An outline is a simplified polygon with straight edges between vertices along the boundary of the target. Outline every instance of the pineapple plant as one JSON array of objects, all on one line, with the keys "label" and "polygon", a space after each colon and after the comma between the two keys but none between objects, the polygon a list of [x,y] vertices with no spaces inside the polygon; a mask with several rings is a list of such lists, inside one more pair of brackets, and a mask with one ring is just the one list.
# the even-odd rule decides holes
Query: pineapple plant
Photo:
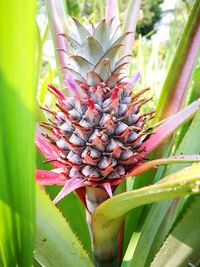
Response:
[{"label": "pineapple plant", "polygon": [[134,167],[141,164],[143,157],[141,153],[145,151],[141,146],[144,140],[150,136],[149,129],[144,129],[145,121],[152,117],[153,112],[141,114],[139,108],[151,99],[142,97],[142,96],[149,88],[145,89],[138,93],[132,96],[132,90],[139,76],[139,72],[135,73],[132,78],[127,79],[123,70],[128,63],[129,55],[124,56],[120,56],[120,49],[123,45],[124,39],[130,34],[129,32],[119,35],[118,28],[113,29],[113,19],[108,22],[102,20],[97,27],[91,27],[91,32],[74,19],[74,23],[76,27],[76,31],[63,34],[69,45],[68,50],[62,51],[68,54],[69,64],[64,68],[67,72],[65,79],[67,89],[69,93],[67,96],[52,85],[48,85],[48,90],[57,98],[56,105],[59,111],[54,111],[50,110],[46,107],[41,107],[54,116],[54,123],[50,122],[40,123],[41,126],[51,131],[51,136],[48,131],[44,136],[54,147],[58,153],[55,158],[48,158],[54,165],[58,165],[63,169],[59,172],[69,181],[54,200],[55,204],[72,190],[85,186],[86,190],[86,206],[88,210],[88,221],[90,221],[90,216],[98,205],[113,195],[115,188],[125,177],[129,176]]},{"label": "pineapple plant", "polygon": [[[91,235],[94,257],[97,266],[118,266],[120,261],[121,240],[123,219],[116,228],[113,240],[103,240],[108,243],[106,246],[96,240],[97,233],[95,233],[94,222],[92,224],[92,217],[99,205],[115,195],[116,188],[125,178],[142,173],[156,166],[175,162],[200,161],[198,156],[171,157],[167,159],[155,160],[146,162],[146,157],[165,137],[169,135],[183,122],[199,109],[199,99],[188,107],[157,126],[149,127],[149,122],[154,116],[154,111],[142,113],[141,108],[152,98],[143,96],[150,88],[146,88],[136,93],[134,91],[135,85],[140,76],[138,71],[132,76],[127,76],[127,66],[131,57],[128,53],[125,54],[121,51],[127,38],[133,33],[129,32],[120,33],[120,28],[115,22],[115,18],[100,21],[97,26],[91,25],[85,28],[78,20],[73,19],[73,30],[56,33],[57,38],[61,38],[67,43],[67,49],[58,46],[57,52],[67,54],[67,65],[62,65],[64,85],[61,91],[50,83],[48,89],[56,98],[55,108],[44,106],[40,106],[44,111],[49,113],[51,117],[47,122],[39,123],[44,130],[37,134],[36,139],[37,146],[41,152],[54,167],[54,171],[37,170],[36,177],[38,183],[46,185],[50,184],[65,185],[53,201],[54,205],[71,192],[75,190],[86,209],[87,220]],[[119,239],[119,247],[117,244]]]},{"label": "pineapple plant", "polygon": [[[65,81],[59,90],[52,85],[47,86],[56,98],[56,105],[43,105],[43,109],[49,112],[48,121],[41,124],[46,130],[37,128],[36,142],[39,149],[53,167],[48,171],[49,166],[37,164],[40,169],[36,171],[37,183],[48,186],[35,186],[35,147],[33,142],[35,133],[35,86],[41,58],[42,49],[48,30],[47,24],[44,31],[37,31],[37,51],[35,51],[36,29],[34,0],[26,1],[15,1],[1,1],[0,6],[1,41],[0,60],[1,67],[0,92],[1,99],[0,112],[1,122],[0,133],[0,212],[2,219],[0,223],[0,266],[95,266],[152,266],[199,266],[200,199],[198,194],[200,190],[200,163],[189,165],[188,162],[199,161],[200,102],[192,84],[190,91],[191,98],[185,103],[183,95],[187,92],[188,84],[195,69],[195,79],[199,79],[199,68],[194,68],[199,48],[200,32],[200,1],[196,0],[193,7],[170,68],[156,110],[157,120],[170,116],[150,129],[144,118],[149,121],[153,114],[142,114],[140,108],[147,100],[142,94],[136,96],[134,85],[139,76],[138,72],[129,80],[127,68],[122,68],[116,80],[104,80],[95,68],[96,75],[91,75],[91,69],[85,72],[87,76],[82,78],[83,67],[88,65],[85,61],[80,70],[72,57],[77,55],[82,57],[86,49],[77,34],[72,35],[67,31],[69,27],[62,23],[64,9],[60,0],[45,0],[51,7],[49,18],[53,23],[56,46]],[[155,152],[151,153],[151,161],[145,156],[150,152],[167,136],[175,132],[176,139],[168,139],[173,146],[174,153],[170,152],[171,157],[158,159]],[[121,57],[123,65],[128,60],[125,56],[132,44],[129,39],[133,35],[127,33],[119,50],[112,73],[118,65]],[[136,3],[139,7],[140,1],[130,1],[128,6],[129,14],[125,18],[124,25],[131,25],[131,28],[124,26],[125,32],[132,30],[137,13]],[[111,19],[117,12],[117,1],[107,0],[106,22],[102,22],[106,28],[111,21],[111,27],[116,28]],[[112,40],[114,33],[111,28],[108,47],[103,51],[109,54],[109,49],[120,37],[119,31]],[[90,130],[97,133],[99,147],[91,149]],[[119,122],[125,124],[125,135],[112,133],[116,128]],[[80,140],[74,145],[73,134],[84,140],[85,151],[82,156]],[[130,108],[139,119],[132,124],[126,109]],[[103,113],[108,114],[112,124],[105,123],[101,125],[99,116],[103,117]],[[99,96],[106,105],[102,107],[96,100],[97,83],[101,89]],[[177,164],[145,172],[159,165],[179,162],[184,164]],[[133,156],[124,161],[120,156],[127,151],[134,154],[135,162]],[[175,129],[190,118],[187,127],[182,128],[177,136]],[[85,40],[93,36],[99,26],[87,29],[90,35]],[[73,48],[73,39],[80,43],[83,51]],[[130,133],[138,135],[134,143],[128,141]],[[112,175],[117,167],[121,167],[118,177]],[[91,76],[98,79],[98,75],[102,78],[91,84]],[[121,104],[126,104],[124,118],[122,113]],[[105,151],[110,140],[113,150]],[[83,168],[89,166],[88,175],[83,174]],[[87,220],[91,235],[90,239],[85,214],[87,212]],[[81,119],[92,123],[81,125]],[[67,42],[65,52],[59,50]],[[102,159],[105,170],[98,164]],[[111,62],[115,55],[106,58]],[[94,169],[99,176],[91,175]],[[103,134],[108,136],[105,140],[101,140]],[[186,108],[179,112],[183,103]],[[82,160],[81,164],[77,163],[77,158]],[[67,51],[67,61],[63,60]],[[110,154],[109,165],[106,159]],[[197,110],[195,118],[190,120]],[[126,180],[129,175],[135,177]],[[150,105],[145,105],[145,112]],[[127,52],[123,55],[120,49]],[[77,118],[82,112],[82,118]],[[94,155],[100,156],[94,160]],[[72,169],[76,176],[70,173]],[[35,65],[36,56],[38,60]]]},{"label": "pineapple plant", "polygon": [[[47,130],[37,137],[37,144],[42,153],[47,157],[47,161],[52,163],[57,168],[54,179],[46,179],[46,171],[37,171],[37,181],[42,184],[64,184],[63,188],[54,200],[55,204],[72,191],[76,191],[87,210],[87,220],[92,232],[91,217],[97,206],[113,195],[118,184],[122,182],[126,177],[146,171],[145,164],[145,157],[149,152],[148,142],[152,142],[150,136],[157,141],[154,146],[161,142],[157,138],[159,132],[152,134],[152,128],[144,126],[154,117],[154,110],[141,114],[141,107],[147,103],[151,98],[147,98],[142,95],[150,89],[144,89],[134,94],[133,89],[141,74],[137,72],[131,77],[127,77],[124,69],[129,62],[130,55],[120,56],[120,49],[130,32],[119,34],[119,27],[113,28],[113,19],[107,22],[103,19],[95,28],[92,24],[89,30],[77,20],[73,19],[76,31],[65,34],[60,34],[68,43],[68,50],[58,49],[68,55],[68,65],[63,67],[66,72],[65,81],[68,96],[50,83],[47,88],[56,98],[56,104],[57,110],[52,110],[46,106],[41,108],[51,114],[54,119],[39,124]],[[100,253],[93,242],[94,254],[97,262],[108,262],[116,267],[116,250],[115,245],[109,250]],[[50,146],[53,154],[45,151]],[[155,162],[150,168],[156,166]]]},{"label": "pineapple plant", "polygon": [[[1,1],[0,7],[1,41],[0,60],[1,70],[1,100],[0,113],[1,117],[0,168],[0,266],[120,266],[154,267],[161,266],[199,266],[200,200],[198,194],[200,190],[200,163],[188,164],[199,160],[200,99],[193,102],[199,96],[192,86],[188,95],[192,97],[185,102],[183,97],[186,93],[198,53],[200,41],[200,1],[196,0],[179,43],[156,109],[156,120],[169,116],[165,120],[153,125],[151,118],[154,114],[143,114],[140,108],[147,100],[143,94],[136,95],[135,83],[139,77],[139,72],[129,79],[126,65],[132,44],[130,41],[131,33],[124,34],[119,44],[123,44],[112,54],[109,50],[120,37],[120,31],[113,33],[117,27],[111,19],[117,12],[117,1],[107,0],[106,22],[101,22],[98,26],[86,28],[87,35],[82,42],[77,31],[83,33],[84,28],[75,20],[75,34],[68,32],[69,27],[62,18],[65,13],[61,0],[45,0],[49,10],[49,18],[53,25],[56,46],[62,68],[64,83],[59,90],[53,85],[48,85],[48,89],[56,98],[56,105],[43,105],[42,109],[48,112],[48,122],[40,123],[46,130],[37,128],[36,140],[37,146],[52,166],[50,171],[45,170],[50,167],[37,163],[41,170],[36,170],[36,179],[38,183],[46,186],[35,185],[35,154],[34,143],[35,123],[34,110],[36,77],[41,61],[42,48],[48,31],[48,24],[45,25],[45,31],[37,32],[37,51],[35,51],[36,30],[35,15],[35,1]],[[79,61],[88,55],[86,47],[90,43],[101,24],[102,34],[104,28],[110,27],[110,38],[93,41],[98,46],[97,41],[103,49],[103,53],[96,65],[90,59]],[[158,159],[155,151],[151,155],[152,161],[146,157],[163,139],[175,132],[176,139],[168,139],[175,152],[169,152],[170,157]],[[124,24],[133,26],[136,21],[140,0],[130,1]],[[137,175],[159,165],[179,162],[185,165],[177,164],[149,172]],[[187,127],[182,127],[179,136],[175,130],[188,119]],[[129,110],[137,117],[133,123]],[[198,66],[193,81],[200,75]],[[85,212],[91,236],[90,240],[86,222]],[[133,142],[129,139],[131,134],[137,138]],[[105,62],[100,65],[101,59],[105,54]],[[111,67],[104,72],[108,62]],[[109,76],[102,79],[102,73]],[[93,132],[97,134],[89,140]],[[183,104],[187,107],[180,111]],[[134,178],[125,180],[129,175]],[[67,61],[63,59],[67,52]],[[102,66],[102,71],[95,65]],[[145,112],[150,105],[145,105]],[[126,32],[131,30],[124,26]],[[64,43],[67,49],[62,50]],[[124,55],[120,50],[127,51]],[[190,120],[197,111],[195,118]],[[152,128],[147,125],[149,120]],[[99,125],[102,117],[103,123]],[[47,185],[60,185],[54,187]],[[117,126],[119,131],[115,133]],[[114,79],[113,73],[117,74]]]}]

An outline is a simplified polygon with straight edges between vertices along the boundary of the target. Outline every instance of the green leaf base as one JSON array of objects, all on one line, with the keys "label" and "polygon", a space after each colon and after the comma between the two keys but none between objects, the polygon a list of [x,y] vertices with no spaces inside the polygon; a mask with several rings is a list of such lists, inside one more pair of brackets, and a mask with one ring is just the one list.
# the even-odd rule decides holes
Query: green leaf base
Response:
[{"label": "green leaf base", "polygon": [[117,256],[116,258],[112,258],[107,260],[102,260],[98,258],[94,255],[94,259],[95,265],[97,267],[118,267],[119,265],[118,255],[115,256]]}]

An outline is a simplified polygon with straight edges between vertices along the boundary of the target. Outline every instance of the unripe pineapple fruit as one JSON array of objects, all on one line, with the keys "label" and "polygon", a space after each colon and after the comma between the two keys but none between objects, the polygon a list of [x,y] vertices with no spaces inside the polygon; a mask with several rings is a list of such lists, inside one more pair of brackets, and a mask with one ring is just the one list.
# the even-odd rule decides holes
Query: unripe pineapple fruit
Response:
[{"label": "unripe pineapple fruit", "polygon": [[120,57],[120,49],[123,45],[123,41],[129,33],[118,36],[118,29],[113,30],[113,20],[107,23],[104,19],[95,29],[92,25],[91,32],[84,27],[75,19],[76,32],[63,35],[68,44],[68,50],[63,52],[68,53],[68,60],[69,64],[65,67],[67,74],[65,78],[66,84],[69,93],[67,96],[52,85],[48,86],[49,91],[53,93],[57,99],[56,104],[58,111],[52,111],[46,108],[54,117],[54,121],[49,123],[42,123],[41,125],[49,129],[52,133],[47,133],[46,137],[58,150],[58,157],[52,160],[59,162],[64,168],[63,174],[69,179],[74,177],[83,180],[88,185],[100,186],[108,182],[111,186],[117,184],[130,173],[134,166],[142,161],[140,154],[142,141],[148,136],[147,132],[143,127],[147,115],[152,113],[140,115],[140,107],[149,100],[140,97],[148,88],[132,96],[132,90],[139,74],[137,72],[132,79],[127,79],[123,72],[127,62],[128,56]]}]

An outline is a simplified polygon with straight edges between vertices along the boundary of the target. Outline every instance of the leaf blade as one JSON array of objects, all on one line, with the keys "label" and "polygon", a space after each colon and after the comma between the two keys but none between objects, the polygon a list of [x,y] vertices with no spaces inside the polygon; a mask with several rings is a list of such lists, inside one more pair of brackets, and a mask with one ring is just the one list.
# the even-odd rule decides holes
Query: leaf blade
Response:
[{"label": "leaf blade", "polygon": [[35,148],[33,143],[35,126],[35,116],[34,112],[35,104],[35,38],[35,1],[31,1],[25,2],[21,0],[14,1],[0,2],[0,24],[1,30],[0,41],[1,45],[0,54],[0,97],[1,101],[0,110],[0,178],[0,247],[1,249],[0,256],[3,266],[31,266],[33,259],[32,255],[34,244],[34,179],[35,157]]},{"label": "leaf blade", "polygon": [[183,103],[185,96],[192,74],[193,69],[195,65],[200,46],[200,1],[196,0],[182,35],[172,62],[167,76],[163,86],[161,94],[156,108],[159,119],[163,119],[176,113],[181,107]]},{"label": "leaf blade", "polygon": [[[180,220],[176,226],[167,238],[163,245],[159,251],[151,265],[151,267],[160,266],[166,267],[168,266],[172,266],[176,267],[180,266],[187,265],[189,260],[194,253],[199,253],[199,247],[200,225],[200,199],[198,196],[188,209],[181,220]],[[190,231],[188,231],[188,224],[190,228]]]},{"label": "leaf blade", "polygon": [[131,34],[126,38],[124,47],[122,52],[122,56],[124,56],[130,54],[131,54],[132,41],[134,38],[136,27],[138,16],[139,11],[141,3],[141,0],[130,0],[127,7],[125,19],[123,27],[123,32],[132,32],[132,34]]},{"label": "leaf blade", "polygon": [[60,84],[63,85],[63,82],[65,78],[66,72],[66,71],[63,67],[66,67],[68,62],[67,57],[67,55],[61,51],[62,49],[66,51],[68,47],[66,42],[62,36],[59,34],[64,34],[66,31],[67,16],[64,11],[64,6],[61,0],[54,1],[50,0],[46,0],[45,2],[46,4],[49,20],[51,33],[53,38],[54,46],[55,50],[57,49],[61,50],[56,53],[56,56],[57,66],[60,67],[59,70],[60,70],[58,74],[59,74]]},{"label": "leaf blade", "polygon": [[145,149],[146,150],[140,154],[144,156],[145,156],[149,153],[156,147],[168,136],[175,130],[183,123],[189,119],[199,110],[200,106],[200,99],[196,100],[198,101],[195,101],[187,107],[179,112],[173,116],[172,116],[161,125],[157,128],[154,134],[150,136],[150,138],[142,144],[141,149]]},{"label": "leaf blade", "polygon": [[[82,247],[79,241],[73,232],[68,224],[52,203],[41,189],[37,188],[37,210],[36,223],[37,227],[36,230],[36,240],[35,257],[38,262],[43,266],[49,267],[52,266],[81,266],[93,266],[86,252]],[[56,241],[56,247],[55,244],[55,239]]]}]

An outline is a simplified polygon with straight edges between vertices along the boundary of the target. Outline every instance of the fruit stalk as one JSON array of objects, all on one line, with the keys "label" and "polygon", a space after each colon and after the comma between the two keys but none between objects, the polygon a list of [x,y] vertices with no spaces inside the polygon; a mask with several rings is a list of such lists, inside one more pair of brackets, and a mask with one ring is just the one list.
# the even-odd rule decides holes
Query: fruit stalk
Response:
[{"label": "fruit stalk", "polygon": [[101,248],[96,248],[94,244],[96,244],[95,243],[92,226],[91,221],[92,215],[94,211],[97,207],[98,206],[109,198],[108,194],[105,190],[105,189],[98,187],[86,187],[86,199],[87,209],[86,211],[87,221],[91,237],[92,243],[92,247],[95,265],[95,266],[102,267],[114,267],[119,266],[119,247],[118,240],[108,240],[107,244],[106,244]]}]

